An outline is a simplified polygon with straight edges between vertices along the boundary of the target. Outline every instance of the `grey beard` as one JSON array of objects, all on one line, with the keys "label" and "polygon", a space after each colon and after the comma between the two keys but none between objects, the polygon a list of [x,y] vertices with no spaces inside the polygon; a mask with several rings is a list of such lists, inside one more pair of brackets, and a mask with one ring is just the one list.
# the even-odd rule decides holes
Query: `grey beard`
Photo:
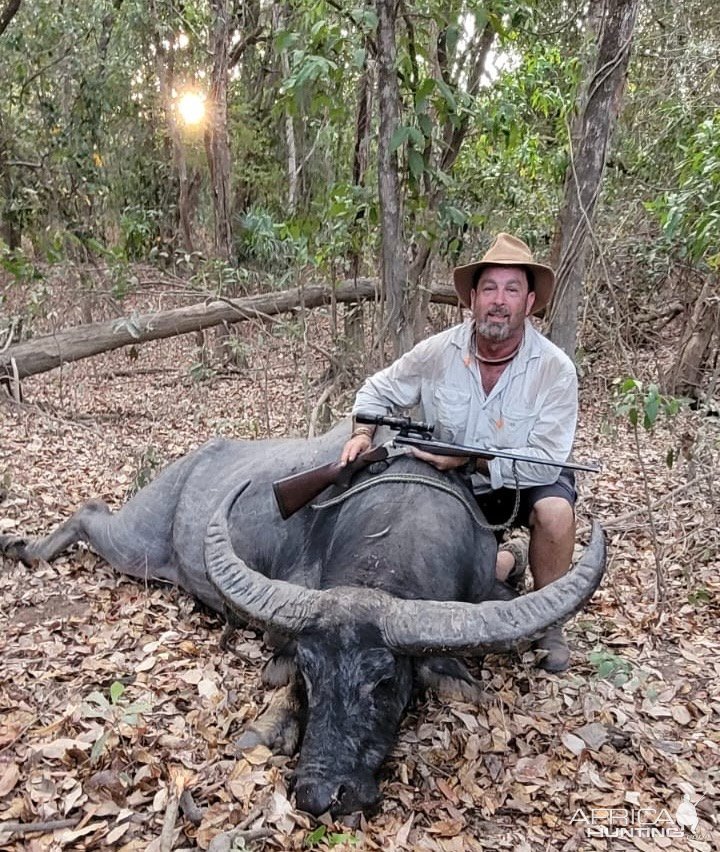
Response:
[{"label": "grey beard", "polygon": [[480,322],[476,322],[476,332],[480,337],[493,342],[501,342],[507,339],[511,333],[511,326],[507,323],[497,323],[490,320]]}]

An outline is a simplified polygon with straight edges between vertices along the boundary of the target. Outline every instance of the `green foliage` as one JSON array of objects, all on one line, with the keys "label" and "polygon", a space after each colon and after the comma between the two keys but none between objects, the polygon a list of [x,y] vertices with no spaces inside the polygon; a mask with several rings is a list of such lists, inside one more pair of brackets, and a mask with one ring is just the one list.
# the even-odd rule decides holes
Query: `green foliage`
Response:
[{"label": "green foliage", "polygon": [[192,380],[197,383],[201,383],[209,380],[215,377],[217,373],[215,369],[202,362],[194,362],[189,369],[189,374]]},{"label": "green foliage", "polygon": [[329,831],[326,825],[321,825],[307,834],[304,840],[304,846],[312,848],[322,844],[328,848],[332,848],[341,844],[347,844],[354,845],[360,842],[360,836],[344,832],[341,833]]},{"label": "green foliage", "polygon": [[136,472],[127,494],[128,499],[151,482],[158,471],[166,462],[161,450],[153,445],[149,445],[143,451],[136,460]]},{"label": "green foliage", "polygon": [[675,416],[680,409],[682,403],[680,399],[661,394],[657,384],[652,383],[645,387],[642,382],[634,378],[617,379],[614,383],[614,392],[615,412],[618,417],[626,417],[632,427],[636,429],[640,424],[647,431],[652,431],[660,415],[671,417]]},{"label": "green foliage", "polygon": [[322,270],[336,271],[343,258],[357,258],[362,262],[372,263],[377,247],[377,207],[372,189],[347,183],[338,183],[329,187],[327,195],[319,205],[317,214],[318,226],[314,230],[309,222],[305,224],[310,233],[308,239],[308,259]]},{"label": "green foliage", "polygon": [[508,48],[508,57],[513,60],[491,88],[484,91],[474,109],[472,138],[462,152],[454,172],[457,183],[450,196],[459,206],[471,210],[478,223],[488,225],[490,230],[502,229],[522,233],[531,244],[542,243],[551,232],[561,200],[568,160],[568,126],[575,103],[580,71],[578,57],[568,56],[552,43],[539,42],[524,45],[521,52],[516,42]]},{"label": "green foliage", "polygon": [[301,263],[303,259],[304,239],[293,235],[284,223],[276,223],[268,211],[260,207],[253,207],[239,218],[236,244],[239,260],[253,263],[267,270],[286,270],[289,266]]},{"label": "green foliage", "polygon": [[698,586],[687,595],[688,602],[696,606],[705,606],[711,604],[713,601],[713,595],[705,586]]},{"label": "green foliage", "polygon": [[682,156],[677,166],[677,188],[646,204],[647,208],[658,216],[665,237],[675,248],[680,257],[694,263],[703,262],[716,272],[720,267],[720,109],[710,117],[704,120],[681,148]]},{"label": "green foliage", "polygon": [[148,257],[159,236],[159,224],[161,220],[161,211],[150,209],[137,205],[129,205],[122,212],[120,218],[120,248],[125,258],[129,261],[139,260]]},{"label": "green foliage", "polygon": [[43,280],[43,275],[35,264],[29,260],[25,254],[21,249],[11,250],[0,240],[0,268],[14,277],[17,282],[26,284],[35,281]]},{"label": "green foliage", "polygon": [[612,683],[616,686],[621,686],[629,681],[633,674],[633,668],[631,663],[624,658],[606,649],[601,649],[592,651],[588,653],[588,659],[590,663],[595,669],[595,674],[598,679],[606,680]]},{"label": "green foliage", "polygon": [[102,692],[94,691],[89,694],[80,708],[80,714],[82,718],[99,720],[104,723],[103,730],[94,743],[91,752],[91,760],[94,764],[103,756],[113,742],[143,725],[142,715],[150,712],[152,708],[146,701],[130,702],[125,696],[125,686],[119,681],[114,681],[109,688],[107,698]]}]

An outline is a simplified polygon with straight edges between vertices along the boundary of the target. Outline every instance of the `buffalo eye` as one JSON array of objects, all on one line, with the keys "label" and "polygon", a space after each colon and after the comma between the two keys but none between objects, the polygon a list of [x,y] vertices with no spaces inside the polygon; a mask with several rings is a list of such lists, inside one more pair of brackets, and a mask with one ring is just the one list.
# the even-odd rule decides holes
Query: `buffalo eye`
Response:
[{"label": "buffalo eye", "polygon": [[393,693],[394,693],[396,685],[396,678],[394,674],[387,674],[378,679],[374,684],[372,689],[374,694],[378,696],[385,697]]}]

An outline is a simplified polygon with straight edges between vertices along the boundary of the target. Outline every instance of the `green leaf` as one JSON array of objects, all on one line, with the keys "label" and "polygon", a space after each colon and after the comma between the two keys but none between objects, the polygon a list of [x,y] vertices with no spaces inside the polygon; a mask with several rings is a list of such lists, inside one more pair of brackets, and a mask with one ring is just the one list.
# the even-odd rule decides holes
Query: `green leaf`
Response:
[{"label": "green leaf", "polygon": [[425,146],[425,137],[423,133],[416,127],[409,127],[409,141],[415,148],[422,150]]},{"label": "green leaf", "polygon": [[651,388],[645,400],[643,425],[646,430],[650,431],[655,424],[659,411],[659,395],[656,388]]},{"label": "green leaf", "polygon": [[430,116],[426,113],[420,113],[417,118],[420,129],[426,139],[430,139],[432,136],[433,124]]},{"label": "green leaf", "polygon": [[316,845],[322,841],[327,833],[327,829],[325,825],[321,825],[306,836],[304,842],[304,846],[312,846]]},{"label": "green leaf", "polygon": [[105,750],[107,741],[109,736],[110,731],[106,731],[94,742],[90,755],[90,759],[91,763],[95,763],[101,757]]},{"label": "green leaf", "polygon": [[419,180],[424,172],[425,166],[423,157],[421,153],[414,149],[410,149],[408,153],[408,166],[413,177],[417,180]]},{"label": "green leaf", "polygon": [[457,109],[457,101],[455,96],[449,86],[443,80],[436,80],[436,85],[446,104],[449,112],[455,112]]},{"label": "green leaf", "polygon": [[88,695],[86,700],[87,702],[95,705],[105,711],[110,711],[110,704],[104,695],[98,691],[93,691]]},{"label": "green leaf", "polygon": [[118,681],[114,681],[111,685],[109,691],[110,696],[110,700],[113,705],[117,704],[118,701],[125,691],[125,687],[122,683]]},{"label": "green leaf", "polygon": [[430,77],[425,77],[418,85],[415,92],[415,109],[416,113],[421,113],[427,110],[427,104],[429,96],[435,91],[436,83],[434,79]]},{"label": "green leaf", "polygon": [[407,142],[412,128],[409,126],[404,125],[397,128],[391,139],[390,146],[390,150],[394,152],[395,151]]}]

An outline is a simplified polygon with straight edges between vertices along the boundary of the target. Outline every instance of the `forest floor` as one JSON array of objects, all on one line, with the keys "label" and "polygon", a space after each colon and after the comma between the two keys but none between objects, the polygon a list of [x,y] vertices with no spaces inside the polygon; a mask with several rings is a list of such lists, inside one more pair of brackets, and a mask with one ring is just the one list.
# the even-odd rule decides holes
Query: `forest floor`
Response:
[{"label": "forest floor", "polygon": [[[585,540],[591,516],[605,524],[609,548],[608,576],[588,608],[568,626],[574,665],[559,677],[536,670],[531,654],[487,657],[470,665],[487,687],[482,707],[420,695],[407,713],[384,772],[379,812],[352,825],[314,820],[295,810],[287,785],[294,759],[272,755],[261,747],[239,755],[233,742],[267,700],[258,675],[267,654],[255,631],[244,631],[234,644],[239,656],[219,649],[221,622],[176,589],[144,585],[116,574],[85,547],[32,570],[5,560],[0,571],[0,850],[151,850],[231,847],[227,832],[240,827],[233,849],[533,850],[720,849],[718,798],[720,791],[720,493],[715,477],[720,467],[720,421],[685,410],[636,438],[627,418],[615,415],[612,379],[629,374],[614,351],[586,355],[582,385],[582,416],[575,457],[602,461],[603,472],[580,479],[579,540]],[[332,351],[330,310],[309,317],[241,327],[244,368],[218,371],[201,364],[193,335],[98,356],[24,381],[25,402],[0,401],[0,533],[47,533],[88,498],[101,497],[116,509],[161,466],[215,435],[256,438],[303,434]],[[46,328],[107,317],[116,307],[79,291],[68,281],[51,287]],[[146,288],[125,299],[121,313],[177,304],[167,292]],[[633,373],[646,379],[663,366],[664,352],[634,352]],[[655,599],[657,563],[666,577],[667,603],[660,608]],[[686,800],[697,805],[698,824],[674,820]],[[433,319],[436,330],[456,320],[456,313],[439,308]],[[174,804],[185,789],[199,810],[176,811]],[[334,415],[347,413],[350,394],[336,402]],[[664,461],[670,447],[680,450],[672,469]],[[66,827],[28,831],[62,819]],[[653,505],[654,530],[648,521],[647,496]]]}]

